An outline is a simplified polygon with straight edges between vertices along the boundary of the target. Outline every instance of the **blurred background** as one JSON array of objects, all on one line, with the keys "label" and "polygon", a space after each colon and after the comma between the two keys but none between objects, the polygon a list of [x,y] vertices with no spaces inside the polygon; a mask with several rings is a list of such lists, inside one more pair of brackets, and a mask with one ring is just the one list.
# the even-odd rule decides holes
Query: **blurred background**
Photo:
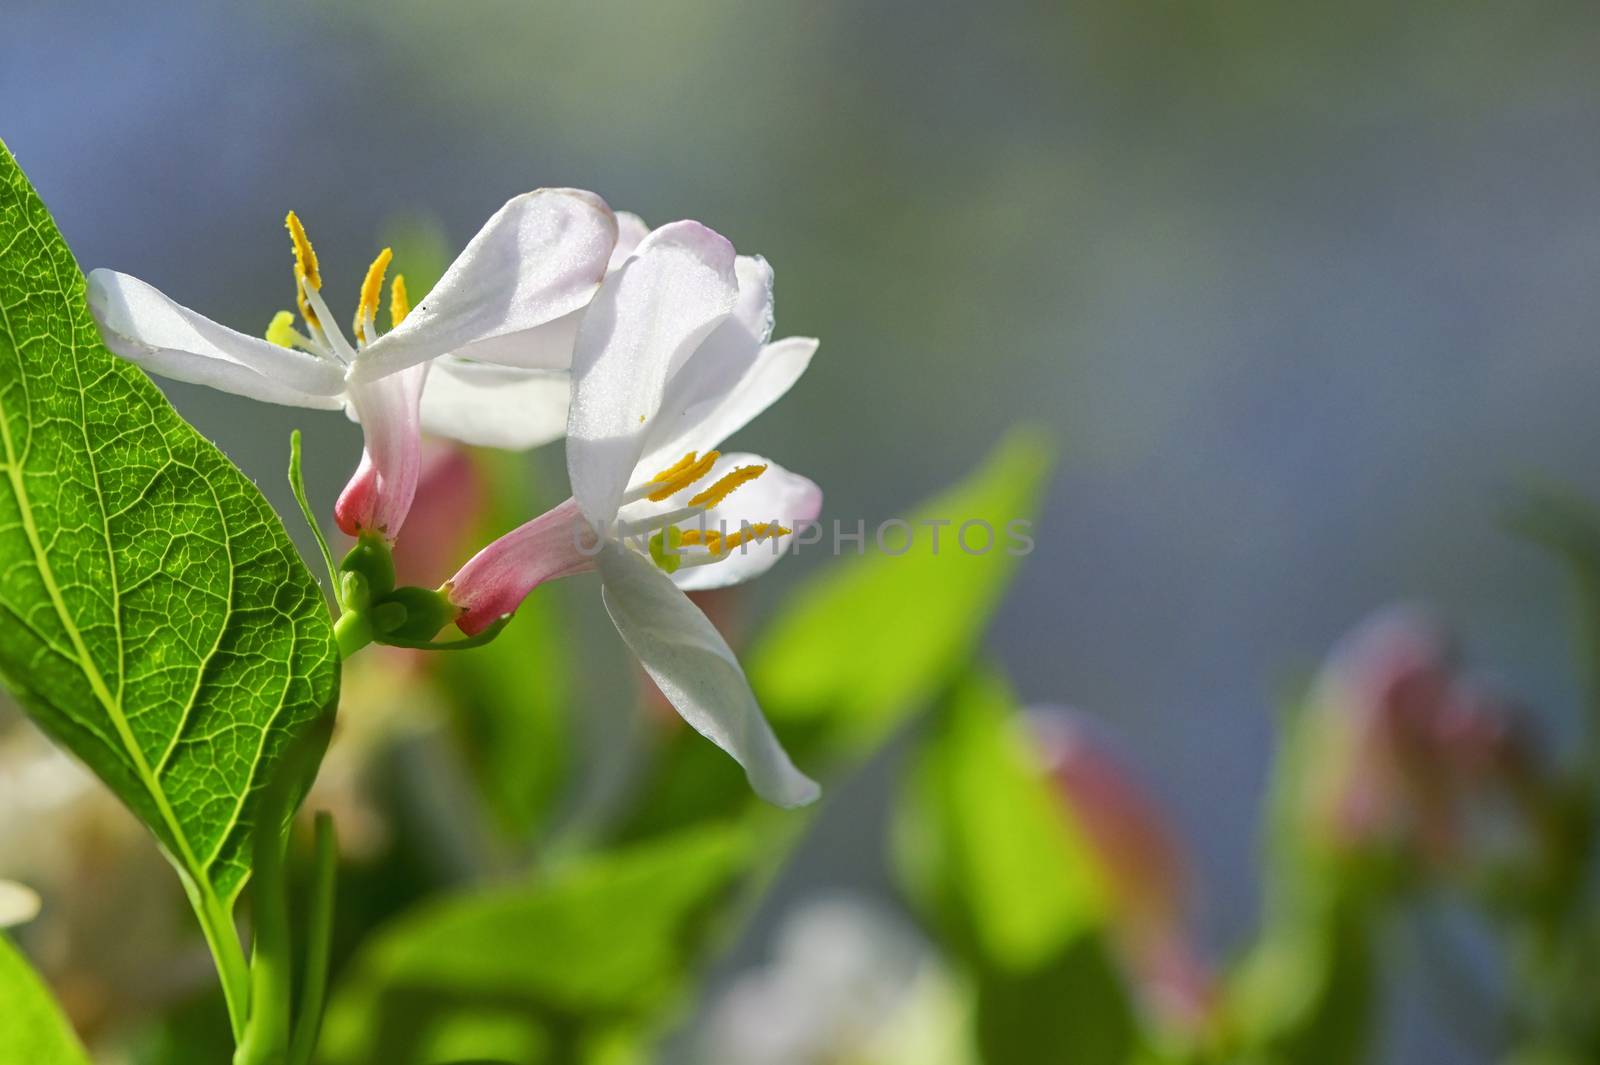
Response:
[{"label": "blurred background", "polygon": [[[1595,490],[1600,138],[1600,9],[1579,2],[1284,5],[1268,2],[975,4],[874,2],[535,5],[519,2],[125,6],[5,0],[0,48],[0,133],[40,191],[82,264],[128,270],[217,319],[257,333],[293,296],[283,212],[296,209],[317,241],[334,308],[347,307],[380,241],[449,257],[509,195],[544,184],[588,187],[654,223],[697,217],[776,266],[779,333],[821,336],[820,356],[793,394],[739,438],[824,486],[827,517],[872,523],[898,514],[966,472],[1018,420],[1047,426],[1060,452],[1031,555],[986,641],[1025,701],[1073,704],[1117,734],[1194,853],[1203,944],[1220,955],[1246,938],[1258,918],[1257,845],[1277,697],[1359,618],[1390,600],[1422,600],[1450,619],[1478,665],[1531,703],[1556,747],[1571,733],[1574,693],[1556,567],[1500,527],[1507,495],[1530,479]],[[890,767],[882,760],[834,790],[811,835],[725,971],[769,955],[773,929],[792,902],[832,889],[889,898],[880,824]],[[311,490],[325,513],[359,451],[359,431],[340,416],[281,411],[182,385],[163,385],[180,410],[292,513],[282,474],[289,427],[306,429]],[[1398,967],[1381,1060],[1478,1061]],[[826,558],[813,551],[754,587],[740,609],[757,621]],[[618,645],[601,638],[583,652],[618,693],[632,683]],[[562,491],[557,448],[529,461],[540,490]],[[624,707],[583,723],[592,736],[627,727]],[[601,632],[598,604],[575,594],[582,623]]]}]

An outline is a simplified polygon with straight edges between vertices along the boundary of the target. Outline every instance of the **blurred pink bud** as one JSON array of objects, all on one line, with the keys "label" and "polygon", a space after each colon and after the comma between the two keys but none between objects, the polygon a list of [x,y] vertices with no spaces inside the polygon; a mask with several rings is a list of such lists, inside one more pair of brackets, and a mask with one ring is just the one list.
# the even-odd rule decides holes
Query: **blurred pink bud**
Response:
[{"label": "blurred pink bud", "polygon": [[435,586],[463,560],[468,550],[468,538],[481,520],[488,498],[481,473],[466,449],[451,442],[428,438],[423,441],[420,473],[412,512],[403,535],[394,546],[393,557],[398,585]]},{"label": "blurred pink bud", "polygon": [[1214,974],[1192,945],[1185,920],[1190,882],[1188,863],[1166,816],[1149,793],[1097,735],[1093,722],[1066,707],[1043,707],[1029,710],[1029,722],[1044,764],[1074,824],[1079,828],[1100,866],[1113,910],[1113,937],[1149,1009],[1163,1022],[1182,1031],[1196,1031],[1207,1023],[1218,1001]]},{"label": "blurred pink bud", "polygon": [[1446,635],[1423,614],[1408,607],[1386,609],[1360,625],[1336,647],[1317,678],[1312,695],[1317,762],[1308,768],[1311,815],[1318,831],[1340,851],[1373,847],[1417,847],[1430,861],[1443,862],[1460,853],[1464,803],[1505,781],[1521,762],[1520,746],[1505,705],[1459,677]]}]

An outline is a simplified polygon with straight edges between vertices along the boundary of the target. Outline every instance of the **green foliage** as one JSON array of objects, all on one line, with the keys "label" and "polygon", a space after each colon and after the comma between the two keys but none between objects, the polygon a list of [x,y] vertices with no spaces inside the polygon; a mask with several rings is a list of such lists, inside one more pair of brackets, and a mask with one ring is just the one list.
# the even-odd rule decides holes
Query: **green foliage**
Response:
[{"label": "green foliage", "polygon": [[700,829],[582,861],[508,885],[466,892],[417,909],[374,937],[353,965],[328,1014],[324,1050],[328,1062],[400,1065],[458,1059],[494,1058],[530,1065],[596,1061],[650,1026],[675,999],[704,939],[704,925],[720,910],[752,857],[754,839],[742,825]]},{"label": "green foliage", "polygon": [[322,598],[270,507],[251,482],[179,417],[142,372],[105,350],[86,306],[84,280],[47,212],[9,153],[0,147],[0,439],[0,671],[38,725],[89,765],[152,830],[180,872],[214,943],[233,934],[225,915],[246,879],[260,793],[290,743],[334,709],[339,668]]},{"label": "green foliage", "polygon": [[1122,1063],[1135,1051],[1131,1009],[1101,939],[1107,915],[1107,894],[1087,845],[1026,745],[1013,696],[997,678],[975,675],[962,679],[938,708],[916,752],[898,814],[898,851],[903,885],[968,971],[977,991],[976,1036],[985,1065],[1042,1065],[1047,1062]]},{"label": "green foliage", "polygon": [[[443,656],[432,662],[451,713],[453,732],[472,771],[472,778],[497,828],[506,838],[523,843],[545,826],[570,777],[574,751],[571,733],[572,696],[570,639],[563,614],[567,589],[556,583],[527,598],[508,627],[495,641],[466,655]],[[541,508],[528,487],[527,465],[511,454],[481,454],[475,458],[491,489],[489,513],[471,542],[487,543]]]},{"label": "green foliage", "polygon": [[48,990],[20,953],[4,935],[0,935],[0,1019],[0,1062],[34,1065],[88,1065],[88,1057]]}]

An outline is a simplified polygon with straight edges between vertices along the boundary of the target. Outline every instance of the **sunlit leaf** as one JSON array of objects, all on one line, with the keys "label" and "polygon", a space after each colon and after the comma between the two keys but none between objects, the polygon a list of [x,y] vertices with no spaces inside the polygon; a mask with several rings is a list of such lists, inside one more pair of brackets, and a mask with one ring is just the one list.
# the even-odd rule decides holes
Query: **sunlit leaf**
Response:
[{"label": "sunlit leaf", "polygon": [[0,671],[38,725],[89,765],[153,831],[215,920],[245,883],[257,798],[289,744],[336,703],[337,657],[322,597],[269,506],[251,482],[180,418],[142,372],[105,350],[85,304],[85,282],[47,212],[9,153],[0,147],[0,539]]},{"label": "sunlit leaf", "polygon": [[67,1021],[47,989],[22,956],[4,935],[0,935],[0,1062],[34,1065],[88,1065],[89,1059]]}]

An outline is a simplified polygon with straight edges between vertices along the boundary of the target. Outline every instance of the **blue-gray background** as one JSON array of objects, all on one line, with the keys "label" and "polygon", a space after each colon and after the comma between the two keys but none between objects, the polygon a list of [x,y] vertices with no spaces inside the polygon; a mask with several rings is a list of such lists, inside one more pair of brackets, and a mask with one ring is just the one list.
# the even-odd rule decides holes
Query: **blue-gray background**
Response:
[{"label": "blue-gray background", "polygon": [[[337,306],[347,306],[381,229],[406,213],[436,219],[454,248],[509,194],[543,184],[586,186],[656,222],[696,216],[777,266],[780,332],[822,336],[822,353],[800,388],[742,439],[823,483],[831,517],[887,518],[971,468],[1009,425],[1024,418],[1053,428],[1062,454],[1033,554],[988,641],[1027,699],[1074,703],[1114,723],[1192,843],[1201,875],[1203,935],[1220,952],[1247,935],[1254,918],[1255,826],[1270,750],[1273,693],[1366,612],[1398,597],[1430,602],[1458,628],[1478,664],[1560,720],[1571,697],[1558,577],[1542,557],[1497,529],[1497,508],[1520,479],[1538,475],[1594,491],[1600,435],[1600,211],[1600,9],[1581,3],[1356,2],[1313,7],[1262,2],[1024,4],[780,2],[431,3],[426,0],[239,7],[5,1],[0,46],[0,132],[42,192],[83,264],[127,269],[241,329],[259,330],[292,293],[281,215],[293,206],[312,227]],[[298,421],[310,429],[314,489],[326,502],[355,459],[359,434],[335,414],[299,417],[177,385],[173,399],[280,501],[284,432]],[[878,836],[860,811],[879,791],[870,780],[842,789],[790,887],[882,884]],[[1403,987],[1386,1060],[1479,1060]],[[768,580],[756,595],[769,606],[816,558]]]}]

